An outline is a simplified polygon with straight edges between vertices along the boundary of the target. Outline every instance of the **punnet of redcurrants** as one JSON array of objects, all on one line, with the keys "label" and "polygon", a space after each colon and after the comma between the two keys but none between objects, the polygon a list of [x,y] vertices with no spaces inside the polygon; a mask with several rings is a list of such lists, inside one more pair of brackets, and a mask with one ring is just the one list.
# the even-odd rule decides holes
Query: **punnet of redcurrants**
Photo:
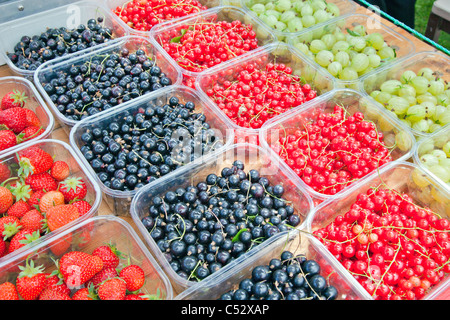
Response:
[{"label": "punnet of redcurrants", "polygon": [[84,144],[80,149],[81,153],[91,166],[104,186],[111,189],[121,191],[133,191],[165,175],[190,162],[223,146],[222,140],[208,123],[204,114],[195,111],[196,105],[190,101],[183,103],[175,95],[168,99],[167,103],[161,106],[151,102],[136,112],[125,111],[102,128],[96,127],[87,130],[81,134],[81,140]]},{"label": "punnet of redcurrants", "polygon": [[320,113],[316,118],[303,125],[299,123],[299,127],[295,132],[288,134],[281,132],[278,140],[273,143],[271,147],[304,182],[316,192],[328,195],[334,195],[375,170],[381,166],[392,161],[391,148],[384,143],[384,134],[378,131],[376,125],[372,121],[366,120],[363,112],[356,112],[350,115],[341,105],[336,105],[333,111]]},{"label": "punnet of redcurrants", "polygon": [[97,54],[85,61],[62,68],[49,74],[48,79],[41,80],[41,84],[60,113],[69,120],[78,121],[128,101],[172,84],[173,82],[143,48],[132,52],[125,47],[109,53]]},{"label": "punnet of redcurrants", "polygon": [[272,258],[268,264],[263,264],[255,266],[251,271],[251,276],[240,281],[235,288],[221,295],[218,300],[335,300],[338,296],[338,291],[321,273],[321,266],[316,260],[307,258],[304,254],[299,254],[295,255],[289,251],[283,251],[279,258]]},{"label": "punnet of redcurrants", "polygon": [[383,184],[369,188],[366,192],[358,194],[355,200],[346,211],[338,215],[328,224],[312,232],[375,300],[417,300],[421,299],[442,281],[450,271],[450,242],[449,238],[450,220],[441,216],[430,209],[417,203],[411,196],[404,192],[389,188]]},{"label": "punnet of redcurrants", "polygon": [[258,129],[268,120],[304,103],[313,99],[319,94],[315,90],[299,76],[294,74],[292,68],[282,63],[268,63],[263,67],[259,66],[259,62],[249,62],[240,72],[236,73],[233,80],[219,80],[209,88],[205,90],[206,95],[215,102],[228,118],[238,125],[245,128]]},{"label": "punnet of redcurrants", "polygon": [[86,24],[81,24],[72,30],[65,27],[55,28],[49,28],[40,34],[29,36],[23,36],[19,42],[14,47],[14,51],[6,53],[8,57],[14,65],[20,69],[34,71],[42,64],[47,61],[83,50],[109,41],[114,38],[113,32],[109,27],[105,26],[103,17],[89,19]]},{"label": "punnet of redcurrants", "polygon": [[179,18],[208,9],[208,7],[204,6],[198,0],[132,0],[128,1],[124,1],[124,5],[115,7],[113,11],[118,17],[132,29],[140,31],[149,31],[154,26],[163,22]]},{"label": "punnet of redcurrants", "polygon": [[235,160],[231,166],[222,168],[220,175],[209,173],[204,180],[186,187],[180,187],[173,191],[169,191],[162,195],[153,197],[148,210],[148,215],[142,218],[141,221],[175,273],[180,277],[192,281],[200,281],[280,232],[288,232],[300,224],[301,219],[290,202],[283,197],[285,190],[281,184],[272,185],[267,177],[261,176],[260,171],[253,169],[245,170],[243,161]]}]

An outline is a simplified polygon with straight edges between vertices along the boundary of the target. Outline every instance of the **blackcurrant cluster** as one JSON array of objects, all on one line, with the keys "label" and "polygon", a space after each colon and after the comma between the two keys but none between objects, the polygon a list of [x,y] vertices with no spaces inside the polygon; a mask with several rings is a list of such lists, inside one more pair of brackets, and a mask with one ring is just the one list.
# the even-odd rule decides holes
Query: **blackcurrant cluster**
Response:
[{"label": "blackcurrant cluster", "polygon": [[146,53],[142,48],[131,53],[127,48],[122,48],[107,54],[99,54],[78,65],[72,65],[57,71],[56,74],[51,74],[47,80],[42,83],[44,89],[58,109],[66,118],[77,121],[145,94],[172,84],[172,81]]},{"label": "blackcurrant cluster", "polygon": [[121,114],[103,128],[96,127],[85,131],[80,137],[84,145],[79,149],[90,164],[103,184],[107,187],[115,190],[126,191],[135,190],[212,151],[223,146],[221,137],[218,137],[216,130],[209,125],[204,114],[194,112],[196,105],[190,101],[183,103],[177,97],[171,96],[165,105],[157,105],[150,101],[145,108],[141,108],[136,112],[126,111]]},{"label": "blackcurrant cluster", "polygon": [[6,53],[14,65],[23,70],[35,70],[43,63],[50,60],[86,49],[107,42],[113,38],[113,33],[111,29],[103,25],[103,16],[96,19],[89,19],[86,25],[82,24],[72,30],[65,27],[55,28],[49,28],[39,35],[29,36],[22,36],[21,40],[14,46],[14,52]]},{"label": "blackcurrant cluster", "polygon": [[289,251],[282,251],[280,258],[272,258],[268,265],[257,265],[252,270],[251,277],[241,280],[236,288],[225,293],[220,296],[218,300],[335,300],[338,296],[338,292],[336,288],[328,283],[325,277],[320,274],[321,268],[318,262],[313,259],[307,259],[303,254],[295,255]]},{"label": "blackcurrant cluster", "polygon": [[193,281],[200,281],[274,235],[283,231],[288,231],[299,224],[301,219],[294,211],[294,207],[283,198],[284,188],[281,184],[271,185],[269,179],[260,175],[258,170],[252,169],[246,172],[242,161],[236,159],[230,167],[224,167],[219,175],[211,173],[206,176],[205,180],[185,188],[178,188],[174,191],[168,191],[162,196],[154,197],[149,207],[149,215],[142,218],[141,221],[169,262],[174,271],[181,277]]}]

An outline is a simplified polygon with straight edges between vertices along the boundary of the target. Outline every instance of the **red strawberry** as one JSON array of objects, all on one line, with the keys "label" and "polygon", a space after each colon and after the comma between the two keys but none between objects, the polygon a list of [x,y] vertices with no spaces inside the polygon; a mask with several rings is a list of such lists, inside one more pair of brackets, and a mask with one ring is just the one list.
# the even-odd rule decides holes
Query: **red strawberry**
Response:
[{"label": "red strawberry", "polygon": [[28,211],[20,218],[20,222],[23,227],[23,228],[28,229],[35,231],[43,232],[44,218],[43,214],[36,209],[32,209]]},{"label": "red strawberry", "polygon": [[10,242],[8,249],[8,253],[11,253],[27,245],[40,238],[40,233],[37,231],[35,231],[27,229],[22,229],[13,236]]},{"label": "red strawberry", "polygon": [[23,108],[25,105],[25,103],[28,98],[25,93],[15,89],[15,90],[11,91],[4,95],[1,101],[1,109],[4,110],[17,107]]},{"label": "red strawberry", "polygon": [[62,293],[56,290],[51,289],[47,288],[48,289],[44,289],[39,296],[39,299],[37,300],[72,300],[69,295],[65,294]]},{"label": "red strawberry", "polygon": [[110,244],[106,245],[105,245],[97,247],[92,253],[92,255],[97,256],[101,258],[103,262],[104,268],[115,268],[119,265],[119,261],[122,254],[121,253],[114,245]]},{"label": "red strawberry", "polygon": [[143,270],[140,266],[131,264],[125,267],[119,272],[119,277],[125,281],[127,290],[131,292],[139,290],[144,284],[145,282],[145,274]]},{"label": "red strawberry", "polygon": [[81,251],[72,251],[63,255],[57,263],[59,272],[59,277],[63,279],[66,283],[69,288],[73,288],[81,286],[93,277],[97,273],[103,268],[103,264],[102,260],[98,257],[92,255]]},{"label": "red strawberry", "polygon": [[6,255],[8,249],[7,244],[8,243],[3,240],[3,237],[0,237],[0,257],[4,257],[2,256]]},{"label": "red strawberry", "polygon": [[119,278],[113,278],[107,280],[101,284],[98,288],[98,295],[101,300],[124,300],[126,295],[126,286],[125,281]]},{"label": "red strawberry", "polygon": [[148,297],[144,294],[141,293],[137,294],[127,294],[124,300],[148,300]]},{"label": "red strawberry", "polygon": [[15,235],[22,227],[19,218],[11,216],[4,216],[0,218],[0,237],[4,240],[8,239]]},{"label": "red strawberry", "polygon": [[54,231],[70,223],[79,218],[79,214],[78,209],[74,206],[70,204],[65,204],[63,205],[59,205],[49,208],[46,212],[47,225],[50,231]]},{"label": "red strawberry", "polygon": [[16,202],[8,209],[7,214],[9,216],[13,216],[19,218],[19,219],[22,218],[25,214],[27,212],[31,209],[27,202],[23,201],[24,200],[20,200]]},{"label": "red strawberry", "polygon": [[0,163],[0,183],[1,183],[8,179],[11,175],[11,171],[9,167],[6,163]]},{"label": "red strawberry", "polygon": [[8,149],[17,145],[18,144],[17,139],[17,138],[14,132],[10,130],[0,130],[0,151]]},{"label": "red strawberry", "polygon": [[7,109],[0,112],[0,124],[6,125],[6,126],[16,134],[18,134],[22,131],[24,130],[27,125],[26,118],[26,113],[24,109],[20,107],[13,107],[8,109]]},{"label": "red strawberry", "polygon": [[97,297],[94,291],[92,286],[90,287],[78,289],[72,296],[72,300],[97,300]]},{"label": "red strawberry", "polygon": [[39,191],[33,192],[33,193],[27,201],[30,206],[30,207],[35,208],[35,206],[39,206],[40,200],[42,197],[46,192],[42,190],[37,190]]},{"label": "red strawberry", "polygon": [[108,268],[104,268],[90,279],[87,283],[87,284],[91,284],[96,288],[103,282],[106,280],[113,278],[118,277],[118,274],[116,269],[111,267],[106,267]]},{"label": "red strawberry", "polygon": [[4,301],[5,300],[19,300],[19,296],[16,287],[10,282],[6,282],[1,284],[0,285],[0,300]]},{"label": "red strawberry", "polygon": [[26,178],[25,182],[29,185],[33,191],[46,191],[46,192],[55,190],[58,188],[58,184],[54,178],[47,172],[43,172],[36,174],[32,174]]},{"label": "red strawberry", "polygon": [[32,126],[41,127],[41,123],[39,119],[34,111],[30,109],[24,109],[26,113],[26,118],[27,126]]},{"label": "red strawberry", "polygon": [[47,280],[46,285],[44,289],[49,289],[54,290],[66,295],[70,295],[71,291],[64,282],[60,282],[62,281],[55,275],[49,274],[51,273],[46,273]]},{"label": "red strawberry", "polygon": [[19,164],[20,166],[18,175],[27,177],[30,173],[37,174],[49,171],[53,164],[53,159],[51,155],[37,146],[31,146],[19,152]]},{"label": "red strawberry", "polygon": [[13,195],[9,189],[3,186],[0,186],[0,214],[7,212],[7,211],[13,203],[14,201]]},{"label": "red strawberry", "polygon": [[50,249],[53,254],[57,256],[61,256],[62,255],[68,251],[72,244],[72,233],[69,233],[59,238],[58,240],[53,242],[50,248]]},{"label": "red strawberry", "polygon": [[84,200],[79,200],[81,201],[76,201],[71,204],[77,207],[80,214],[80,216],[82,216],[90,211],[92,207],[89,202],[88,202]]},{"label": "red strawberry", "polygon": [[21,141],[31,140],[32,139],[39,136],[45,132],[45,131],[42,127],[34,126],[28,126],[20,133],[20,137]]},{"label": "red strawberry", "polygon": [[52,166],[50,173],[54,179],[58,181],[62,181],[69,177],[70,172],[70,169],[68,165],[65,161],[55,161]]},{"label": "red strawberry", "polygon": [[67,203],[74,200],[83,200],[85,197],[87,193],[87,187],[84,181],[80,178],[70,177],[72,178],[68,178],[61,182],[59,186],[59,190],[64,194],[64,196],[66,203]]},{"label": "red strawberry", "polygon": [[43,271],[43,266],[35,267],[32,259],[29,263],[27,259],[25,266],[19,266],[21,271],[18,276],[16,280],[16,284],[17,290],[21,297],[25,300],[36,300],[44,289],[46,285],[46,275]]}]

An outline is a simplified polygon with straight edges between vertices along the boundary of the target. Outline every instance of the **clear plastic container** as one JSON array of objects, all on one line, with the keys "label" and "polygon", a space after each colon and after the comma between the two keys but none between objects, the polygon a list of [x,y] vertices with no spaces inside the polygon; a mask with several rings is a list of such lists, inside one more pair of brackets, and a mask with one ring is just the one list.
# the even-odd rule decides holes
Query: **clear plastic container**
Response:
[{"label": "clear plastic container", "polygon": [[[116,7],[125,7],[131,1],[121,0],[104,0],[104,4],[106,8],[108,8],[114,15]],[[142,31],[132,28],[119,17],[120,24],[124,29],[128,31],[129,34],[143,36],[145,37],[149,35],[149,31]],[[210,8],[221,6],[224,0],[199,0],[198,2],[203,6]],[[170,21],[174,21],[188,17],[193,14],[190,14],[185,16],[170,20]],[[160,23],[166,22],[165,20]]]},{"label": "clear plastic container", "polygon": [[[294,45],[297,43],[305,43],[309,49],[310,42],[316,39],[321,39],[323,35],[332,33],[336,30],[340,30],[345,34],[349,34],[348,30],[353,31],[356,26],[363,26],[368,34],[374,33],[378,33],[382,35],[386,43],[395,50],[395,58],[381,63],[382,64],[363,76],[371,74],[378,70],[383,66],[387,67],[392,65],[396,61],[401,58],[407,57],[414,53],[415,47],[411,40],[396,32],[386,25],[382,23],[380,19],[375,15],[371,16],[360,14],[353,14],[338,18],[323,25],[312,27],[302,32],[294,37],[290,37],[288,41],[294,48],[298,52],[311,61],[315,59],[303,53]],[[337,79],[337,85],[341,87],[359,90],[359,82],[362,76],[360,76],[354,80],[345,80]],[[322,69],[328,71],[325,67],[319,67]]]},{"label": "clear plastic container", "polygon": [[[435,170],[437,164],[429,164],[425,165],[424,161],[429,160],[421,157],[423,156],[438,152],[439,156],[445,156],[441,153],[446,151],[442,150],[445,145],[450,145],[450,125],[435,132],[427,137],[422,138],[418,143],[414,151],[413,157],[414,163],[418,165],[421,169],[429,174],[442,183],[444,187],[450,190],[450,180],[445,181],[443,180],[446,173],[450,178],[450,171],[449,166],[440,166],[440,168],[447,168],[447,173]],[[450,154],[447,154],[446,161],[450,161]],[[441,150],[439,151],[433,151],[435,150]]]},{"label": "clear plastic container", "polygon": [[237,288],[239,282],[252,276],[252,271],[256,266],[268,264],[272,258],[280,258],[282,251],[289,251],[295,255],[305,255],[307,259],[312,259],[318,262],[321,268],[321,275],[327,279],[327,283],[334,286],[338,292],[338,296],[336,300],[367,300],[367,293],[356,286],[351,280],[351,276],[347,273],[336,267],[336,262],[326,248],[315,238],[299,229],[288,235],[281,235],[271,240],[269,244],[258,250],[253,251],[245,260],[238,264],[227,270],[219,270],[211,276],[203,281],[190,287],[175,297],[175,300],[215,300],[219,299],[221,295],[229,291]]},{"label": "clear plastic container", "polygon": [[[446,82],[450,81],[450,57],[442,53],[435,51],[422,51],[414,54],[408,57],[401,59],[390,65],[382,68],[373,73],[368,74],[361,78],[359,90],[365,92],[369,95],[374,91],[379,90],[382,83],[389,80],[397,80],[401,81],[403,72],[410,70],[417,74],[423,68],[429,68],[436,72],[436,77],[443,78]],[[417,140],[430,135],[430,133],[421,132],[413,128],[410,128]],[[388,116],[397,118],[391,112]],[[450,97],[447,97],[448,101],[450,102]],[[380,106],[384,108],[384,107],[380,102]],[[370,98],[376,101],[371,96]],[[445,125],[450,127],[450,124]]]},{"label": "clear plastic container", "polygon": [[[163,300],[173,300],[173,291],[170,283],[167,277],[156,262],[132,226],[122,219],[109,215],[101,215],[90,218],[73,226],[61,233],[51,239],[47,239],[44,241],[13,258],[0,262],[0,283],[7,281],[14,282],[19,272],[19,267],[25,265],[26,260],[34,262],[35,266],[44,266],[44,272],[50,273],[56,269],[55,263],[65,252],[74,251],[80,251],[91,254],[96,247],[109,244],[115,245],[120,252],[124,254],[124,259],[120,260],[119,269],[128,265],[127,257],[130,263],[139,265],[144,271],[145,277],[145,283],[139,292],[157,297]],[[65,242],[71,238],[71,247],[62,253],[56,256],[52,249],[60,247],[63,241]],[[72,295],[77,289],[75,288],[70,291]]]},{"label": "clear plastic container", "polygon": [[[301,56],[294,52],[290,45],[280,42],[276,42],[262,47],[241,56],[235,60],[226,62],[202,72],[197,78],[195,85],[201,96],[206,100],[213,101],[206,93],[210,89],[217,83],[222,83],[227,80],[232,82],[236,79],[236,75],[247,66],[248,63],[255,62],[263,68],[269,63],[283,63],[294,71],[291,74],[300,76],[304,82],[310,84],[313,89],[317,91],[318,96],[335,88],[335,79],[328,73],[322,71],[318,65],[305,59]],[[258,145],[258,136],[261,129],[257,129],[242,127],[238,125],[233,121],[213,102],[216,114],[228,122],[235,132],[235,143],[250,142]],[[302,104],[294,108],[303,108]],[[273,118],[272,119],[280,118],[280,115]]]},{"label": "clear plastic container", "polygon": [[[280,157],[272,148],[277,145],[279,138],[292,133],[301,128],[306,124],[316,120],[319,114],[332,112],[336,104],[344,108],[348,113],[352,115],[356,112],[363,112],[365,120],[371,121],[376,124],[378,132],[383,133],[385,145],[392,148],[390,153],[394,160],[406,160],[411,158],[414,150],[415,142],[414,135],[398,121],[391,119],[386,116],[384,111],[370,100],[363,94],[351,89],[336,89],[306,103],[303,107],[294,109],[287,112],[279,118],[268,121],[262,128],[260,132],[260,140],[263,148],[269,149],[273,157],[278,159],[283,167],[291,174],[293,181],[303,187],[311,196],[316,204],[329,199],[333,199],[334,196],[317,192],[305,183]],[[396,142],[400,137],[403,141],[401,145]],[[345,189],[339,193],[345,192]]]},{"label": "clear plastic container", "polygon": [[[162,44],[165,41],[170,41],[173,32],[178,31],[181,35],[181,30],[188,26],[194,26],[200,23],[212,23],[220,21],[232,22],[233,21],[240,21],[244,24],[249,24],[253,26],[260,47],[273,42],[276,41],[276,36],[267,28],[241,8],[230,6],[218,6],[198,13],[182,19],[178,19],[159,24],[150,30],[150,37],[156,41],[159,50],[166,53],[167,59],[171,60],[175,63],[178,63],[163,49]],[[180,66],[183,74],[184,80],[191,79],[192,84],[201,72],[196,72],[188,70]],[[238,56],[228,61],[235,61],[241,58]],[[256,50],[254,50],[246,53],[250,54]],[[224,65],[222,63],[218,65]]]},{"label": "clear plastic container", "polygon": [[32,247],[48,239],[52,239],[67,229],[93,216],[97,215],[100,204],[102,200],[102,195],[100,187],[90,172],[83,164],[81,160],[76,154],[72,147],[65,142],[53,139],[44,139],[22,145],[19,149],[0,155],[0,163],[5,164],[10,168],[12,178],[17,172],[17,166],[16,153],[26,148],[33,146],[39,147],[53,156],[54,161],[63,160],[69,165],[70,171],[70,176],[81,178],[85,183],[87,187],[87,194],[84,200],[90,203],[92,207],[89,212],[60,228],[54,231],[48,233],[42,236],[38,239],[11,253],[0,258],[0,263],[11,258],[21,254]]},{"label": "clear plastic container", "polygon": [[[103,24],[111,29],[113,33],[112,38],[118,38],[124,36],[127,32],[120,23],[120,19],[107,10],[104,6],[96,1],[80,1],[62,6],[18,19],[7,22],[0,25],[2,32],[0,35],[0,54],[10,68],[16,75],[25,77],[32,80],[35,71],[29,70],[23,70],[19,68],[8,58],[7,53],[13,50],[14,46],[19,42],[22,36],[26,35],[31,36],[45,31],[49,28],[55,28],[66,27],[71,29],[76,27],[80,24],[85,24],[90,18],[104,17]],[[85,49],[74,54],[82,54],[90,49]],[[98,45],[99,47],[104,46],[108,42]]]},{"label": "clear plastic container", "polygon": [[[165,271],[172,283],[174,291],[178,294],[197,282],[184,279],[174,271],[150,234],[140,219],[148,215],[149,205],[154,197],[161,196],[170,190],[175,190],[180,187],[186,187],[190,185],[195,185],[199,182],[204,180],[208,174],[213,173],[220,175],[222,168],[231,166],[235,160],[240,160],[244,163],[246,172],[251,169],[259,170],[261,176],[267,177],[272,185],[282,183],[285,190],[282,197],[290,202],[295,210],[294,214],[298,214],[303,222],[312,208],[312,200],[300,187],[291,182],[289,173],[279,166],[278,160],[272,158],[270,154],[260,147],[252,144],[234,144],[212,154],[205,156],[199,161],[180,169],[176,174],[162,178],[140,189],[133,199],[131,206],[131,215],[134,222],[154,256]],[[221,269],[228,270],[234,266],[246,261],[253,252],[260,251],[271,242],[271,237]],[[287,234],[292,231],[282,231],[280,235]]]},{"label": "clear plastic container", "polygon": [[[442,185],[435,179],[416,165],[408,162],[400,161],[396,161],[381,169],[377,172],[371,174],[366,180],[357,182],[344,192],[322,203],[314,209],[305,222],[307,231],[312,232],[328,225],[334,220],[336,216],[341,215],[348,211],[350,206],[356,201],[358,194],[367,192],[367,190],[381,185],[387,188],[395,190],[399,192],[408,194],[413,200],[413,202],[421,206],[428,207],[440,217],[449,219],[450,215],[450,192],[442,187]],[[443,281],[433,287],[422,300],[434,300],[439,293],[450,285],[450,278],[447,274]],[[364,290],[360,284],[356,282],[355,286],[361,286],[360,290]],[[346,270],[341,264],[338,269]],[[369,295],[370,299],[374,298]]]},{"label": "clear plastic container", "polygon": [[[206,122],[210,124],[211,128],[215,130],[217,137],[221,138],[224,147],[232,143],[233,133],[225,122],[221,119],[215,116],[214,111],[209,102],[202,99],[195,90],[184,86],[176,85],[172,85],[152,93],[127,102],[110,112],[104,112],[85,119],[77,123],[70,132],[70,144],[81,159],[83,163],[90,171],[96,180],[104,194],[105,200],[116,215],[123,216],[129,216],[131,201],[137,192],[137,190],[129,191],[121,191],[112,189],[105,186],[96,175],[88,161],[84,157],[80,150],[84,143],[81,139],[81,135],[88,130],[95,128],[104,128],[108,126],[110,122],[121,117],[125,113],[132,112],[138,112],[141,108],[145,108],[150,102],[160,105],[166,104],[171,97],[175,96],[179,98],[180,102],[192,101],[196,106],[195,113],[203,113],[206,117]],[[175,170],[167,175],[171,175],[180,169]],[[154,182],[157,182],[166,177],[162,177]]]},{"label": "clear plastic container", "polygon": [[[289,37],[294,37],[300,34],[304,31],[316,26],[322,26],[340,17],[347,16],[355,13],[357,5],[354,1],[348,0],[326,0],[326,3],[335,5],[338,9],[340,14],[332,19],[319,23],[315,23],[307,28],[305,26],[302,30],[295,32],[284,32],[270,26],[264,21],[252,10],[252,6],[256,4],[261,4],[265,5],[266,9],[271,10],[276,10],[272,7],[276,7],[276,1],[268,0],[242,0],[241,5],[244,9],[254,16],[259,21],[271,29],[273,33],[277,36],[278,40],[281,41],[288,42]],[[309,2],[304,0],[300,2]],[[296,16],[300,16],[298,13]]]},{"label": "clear plastic container", "polygon": [[[9,76],[11,77],[4,77],[0,78],[0,99],[6,94],[15,90],[25,93],[27,98],[24,108],[32,110],[36,115],[39,120],[44,131],[41,135],[35,136],[28,140],[21,143],[28,143],[43,139],[49,138],[54,128],[55,123],[55,119],[35,87],[33,83],[26,79],[21,77]],[[0,155],[15,150],[21,146],[20,144],[13,147],[0,151]]]},{"label": "clear plastic container", "polygon": [[105,46],[93,48],[81,55],[77,55],[68,59],[57,59],[45,63],[38,68],[34,76],[34,82],[37,88],[49,105],[56,117],[56,119],[68,135],[70,130],[78,121],[73,120],[66,117],[59,111],[44,88],[45,83],[52,79],[62,70],[66,70],[73,65],[81,65],[89,60],[93,57],[100,55],[113,53],[123,48],[127,48],[130,52],[134,52],[139,49],[143,49],[146,53],[148,57],[152,58],[161,69],[172,81],[173,86],[181,82],[181,72],[177,65],[168,60],[156,47],[154,42],[148,39],[136,36],[127,36],[114,40]]}]

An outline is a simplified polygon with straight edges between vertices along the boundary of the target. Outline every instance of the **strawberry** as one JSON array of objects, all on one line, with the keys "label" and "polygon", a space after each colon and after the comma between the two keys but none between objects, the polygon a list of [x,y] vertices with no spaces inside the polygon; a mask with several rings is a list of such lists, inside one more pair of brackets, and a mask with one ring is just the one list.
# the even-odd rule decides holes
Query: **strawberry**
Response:
[{"label": "strawberry", "polygon": [[45,132],[45,131],[42,127],[36,126],[27,126],[20,134],[20,142],[30,140],[34,138],[39,136]]},{"label": "strawberry", "polygon": [[20,224],[24,227],[22,228],[29,229],[34,231],[38,231],[41,233],[43,232],[44,218],[43,214],[36,209],[32,209],[28,211],[20,218]]},{"label": "strawberry", "polygon": [[8,149],[17,145],[18,144],[17,139],[17,138],[14,132],[10,130],[0,130],[0,151]]},{"label": "strawberry", "polygon": [[4,241],[2,236],[1,238],[0,236],[0,257],[2,257],[7,254],[8,249],[7,242]]},{"label": "strawberry", "polygon": [[101,301],[102,300],[124,300],[126,295],[126,284],[123,279],[117,278],[113,278],[105,281],[98,287],[98,295]]},{"label": "strawberry", "polygon": [[41,212],[46,212],[49,208],[60,205],[65,204],[64,200],[64,196],[61,192],[56,190],[52,190],[52,191],[45,192],[43,196],[41,198],[39,204],[39,208]]},{"label": "strawberry", "polygon": [[94,291],[92,286],[87,287],[83,288],[82,288],[76,291],[72,296],[72,300],[96,300],[98,299],[97,296]]},{"label": "strawberry", "polygon": [[44,289],[49,289],[54,290],[66,295],[70,295],[71,291],[64,282],[63,282],[55,275],[50,274],[52,273],[46,273],[47,280],[46,285]]},{"label": "strawberry", "polygon": [[72,206],[73,205],[77,207],[81,217],[90,211],[92,207],[90,203],[84,200],[81,200],[79,201],[72,202]]},{"label": "strawberry", "polygon": [[26,113],[24,109],[20,107],[14,107],[1,111],[0,112],[0,124],[6,125],[8,129],[12,130],[15,134],[19,134],[20,132],[24,130],[27,125],[26,118]]},{"label": "strawberry", "polygon": [[119,277],[125,281],[127,290],[131,292],[139,290],[144,284],[145,282],[145,274],[143,270],[140,266],[132,264],[123,268],[119,273]]},{"label": "strawberry", "polygon": [[13,236],[10,242],[8,249],[8,253],[11,253],[27,245],[40,238],[40,234],[38,231],[34,231],[29,229],[21,229]]},{"label": "strawberry", "polygon": [[18,90],[14,89],[14,90],[4,95],[1,101],[0,108],[3,110],[19,107],[22,108],[25,106],[25,103],[28,98],[25,92],[22,92]]},{"label": "strawberry", "polygon": [[42,190],[38,190],[38,191],[32,193],[30,197],[27,201],[31,208],[36,208],[37,205],[39,208],[40,200],[45,193],[47,193]]},{"label": "strawberry", "polygon": [[106,280],[109,279],[113,278],[118,277],[118,274],[116,269],[112,267],[103,267],[103,269],[91,278],[87,283],[88,285],[91,284],[96,288],[102,283]]},{"label": "strawberry", "polygon": [[19,218],[11,216],[4,216],[0,218],[0,237],[4,240],[8,239],[15,235],[22,227]]},{"label": "strawberry", "polygon": [[87,187],[84,181],[80,178],[70,177],[72,178],[68,178],[61,182],[59,186],[59,190],[64,194],[65,202],[67,203],[74,200],[83,200],[85,197],[87,193]]},{"label": "strawberry", "polygon": [[4,301],[5,300],[19,300],[19,296],[16,287],[10,282],[5,282],[1,284],[0,285],[0,300]]},{"label": "strawberry", "polygon": [[49,208],[46,212],[47,225],[50,231],[54,231],[79,218],[79,214],[78,209],[74,206],[70,204],[66,204],[62,205],[59,205]]},{"label": "strawberry", "polygon": [[51,289],[47,288],[48,289],[44,289],[39,296],[39,299],[37,300],[72,300],[68,294],[64,294],[56,290]]},{"label": "strawberry", "polygon": [[51,155],[37,146],[31,146],[19,152],[19,165],[20,167],[18,172],[19,176],[23,176],[27,177],[30,173],[37,174],[49,171],[53,164],[53,159]]},{"label": "strawberry", "polygon": [[13,203],[14,200],[11,191],[7,188],[3,186],[0,186],[0,214],[6,213]]},{"label": "strawberry", "polygon": [[104,268],[115,268],[119,265],[119,261],[122,255],[122,254],[114,245],[110,244],[101,246],[96,247],[92,253],[92,254],[101,258],[103,262]]},{"label": "strawberry", "polygon": [[30,175],[26,178],[25,182],[30,186],[33,191],[41,191],[39,190],[48,191],[57,190],[58,186],[58,185],[55,179],[47,172],[41,172],[43,173],[33,174]]},{"label": "strawberry", "polygon": [[24,200],[20,200],[16,202],[8,209],[7,214],[9,216],[13,216],[19,218],[19,219],[23,217],[25,213],[29,211],[31,209],[27,202],[23,201]]},{"label": "strawberry", "polygon": [[124,300],[148,300],[147,296],[143,294],[128,294],[126,295]]},{"label": "strawberry", "polygon": [[72,244],[72,233],[68,233],[56,241],[53,242],[50,248],[51,252],[55,255],[57,256],[61,256],[68,251]]},{"label": "strawberry", "polygon": [[26,113],[26,120],[27,126],[41,127],[41,123],[39,119],[34,111],[30,109],[24,109]]},{"label": "strawberry", "polygon": [[70,169],[68,165],[65,161],[55,161],[52,166],[50,173],[54,179],[58,181],[62,181],[66,179],[70,174]]},{"label": "strawberry", "polygon": [[36,300],[44,289],[46,285],[46,275],[43,271],[44,266],[34,267],[34,262],[32,259],[29,263],[27,258],[26,266],[19,266],[20,272],[16,280],[16,284],[17,290],[21,297],[25,300]]},{"label": "strawberry", "polygon": [[7,163],[0,163],[0,183],[1,183],[8,179],[11,175],[11,171]]},{"label": "strawberry", "polygon": [[81,251],[72,251],[63,255],[57,263],[59,277],[64,280],[67,285],[70,289],[81,286],[93,277],[97,273],[103,268],[103,264],[102,260],[98,257],[92,255]]}]

